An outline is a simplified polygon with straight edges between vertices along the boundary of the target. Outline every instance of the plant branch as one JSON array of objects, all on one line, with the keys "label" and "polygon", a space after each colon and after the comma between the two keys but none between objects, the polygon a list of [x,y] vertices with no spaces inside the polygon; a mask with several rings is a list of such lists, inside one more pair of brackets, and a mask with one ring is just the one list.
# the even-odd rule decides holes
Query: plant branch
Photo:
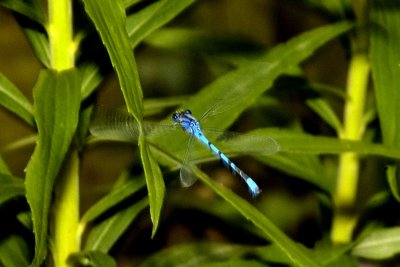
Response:
[{"label": "plant branch", "polygon": [[[64,167],[57,178],[55,185],[55,195],[53,224],[54,228],[52,248],[54,263],[55,267],[68,267],[67,260],[70,255],[79,251],[80,245],[78,234],[79,212],[79,161],[78,152],[74,149],[70,147],[70,152],[64,160]],[[75,44],[73,40],[72,4],[70,0],[49,0],[48,4],[49,20],[48,31],[51,56],[51,67],[57,71],[61,71],[73,68],[75,64]]]},{"label": "plant branch", "polygon": [[[345,104],[344,113],[343,130],[340,134],[340,139],[358,140],[362,139],[365,126],[364,113],[370,68],[367,53],[368,40],[366,31],[363,27],[365,23],[366,3],[362,1],[355,1],[355,9],[360,26],[352,38],[352,50],[353,54],[350,62],[348,74],[347,89],[348,99]],[[336,243],[346,243],[350,242],[357,219],[357,215],[353,211],[357,195],[357,190],[360,164],[359,157],[356,153],[347,152],[342,154],[339,159],[339,163],[336,192],[333,197],[334,201],[334,216],[331,234],[332,241]]]}]

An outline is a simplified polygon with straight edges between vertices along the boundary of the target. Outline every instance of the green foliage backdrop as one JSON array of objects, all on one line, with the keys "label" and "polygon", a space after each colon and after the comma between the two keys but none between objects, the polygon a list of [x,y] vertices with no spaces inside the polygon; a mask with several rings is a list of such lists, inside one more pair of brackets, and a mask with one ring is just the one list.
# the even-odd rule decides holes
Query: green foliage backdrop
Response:
[{"label": "green foliage backdrop", "polygon": [[[399,200],[397,165],[400,158],[397,108],[400,86],[396,78],[400,60],[399,48],[400,4],[393,0],[265,1],[147,0],[47,0],[0,0],[4,17],[4,44],[13,40],[10,34],[17,24],[35,57],[21,57],[15,67],[6,59],[13,48],[2,44],[0,55],[0,97],[2,128],[0,136],[0,211],[2,215],[0,242],[0,266],[331,266],[392,265],[397,263],[400,246],[398,239]],[[216,131],[237,130],[244,134],[240,137],[230,133],[211,140],[252,176],[263,190],[255,200],[245,192],[244,185],[223,169],[210,152],[196,144],[192,147],[193,173],[201,182],[184,190],[179,185],[179,171],[187,148],[188,136],[181,130],[170,126],[173,111],[189,108],[198,119],[208,111],[210,115],[201,121],[202,127]],[[266,138],[272,138],[279,145],[279,152],[272,149]],[[38,78],[30,85],[23,80],[36,73]],[[111,116],[100,115],[107,109]],[[24,128],[18,135],[13,133],[19,128]]]}]

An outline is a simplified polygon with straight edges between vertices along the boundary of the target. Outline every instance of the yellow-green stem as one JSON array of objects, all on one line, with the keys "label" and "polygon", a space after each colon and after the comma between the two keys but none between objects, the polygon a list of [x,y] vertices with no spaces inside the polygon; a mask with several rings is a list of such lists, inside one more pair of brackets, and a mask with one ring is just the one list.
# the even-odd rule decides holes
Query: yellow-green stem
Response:
[{"label": "yellow-green stem", "polygon": [[58,178],[55,191],[55,200],[53,208],[54,220],[54,233],[53,256],[56,267],[64,267],[71,266],[66,263],[68,258],[72,253],[78,252],[80,248],[80,238],[77,233],[79,218],[79,178],[79,159],[77,150],[72,149],[65,159],[64,165]]},{"label": "yellow-green stem", "polygon": [[72,22],[72,13],[71,0],[49,0],[48,3],[49,21],[48,30],[50,49],[51,67],[56,70],[60,71],[75,67],[74,66],[74,61],[75,45],[73,41]]},{"label": "yellow-green stem", "polygon": [[[339,166],[336,191],[334,197],[334,217],[331,234],[332,241],[336,243],[346,243],[350,241],[356,221],[356,215],[352,212],[356,198],[359,173],[359,158],[357,154],[349,152],[341,155],[339,161]],[[365,126],[364,123],[364,111],[366,95],[368,85],[369,69],[369,64],[366,54],[362,53],[355,53],[350,62],[347,89],[349,98],[345,105],[344,116],[344,127],[340,137],[344,139],[361,140]]]},{"label": "yellow-green stem", "polygon": [[[80,247],[80,238],[78,234],[79,210],[79,160],[78,153],[75,149],[71,148],[69,154],[65,159],[63,168],[57,178],[55,185],[55,199],[53,209],[53,224],[52,249],[54,262],[54,266],[59,267],[68,267],[67,260],[71,254],[79,251]],[[75,44],[73,40],[72,5],[71,0],[49,0],[48,5],[49,19],[48,30],[50,50],[51,68],[57,71],[61,71],[73,68],[75,64]]]}]

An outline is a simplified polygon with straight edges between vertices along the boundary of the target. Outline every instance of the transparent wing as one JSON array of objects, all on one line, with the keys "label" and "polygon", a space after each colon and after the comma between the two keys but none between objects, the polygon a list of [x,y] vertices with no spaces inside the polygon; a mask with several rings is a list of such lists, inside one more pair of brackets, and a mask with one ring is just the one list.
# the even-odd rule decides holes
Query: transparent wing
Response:
[{"label": "transparent wing", "polygon": [[99,109],[94,115],[91,122],[89,129],[91,134],[96,137],[103,139],[117,140],[128,141],[133,141],[137,139],[139,133],[138,129],[138,125],[134,119],[127,113],[120,111],[113,110],[109,109]]},{"label": "transparent wing", "polygon": [[185,154],[182,162],[182,166],[180,172],[180,177],[181,185],[184,187],[190,187],[195,182],[197,178],[192,171],[192,165],[191,160],[193,153],[193,149],[194,139],[195,139],[194,135],[191,135],[189,139]]},{"label": "transparent wing", "polygon": [[241,133],[226,131],[220,131],[213,129],[203,129],[203,133],[220,148],[223,152],[228,153],[244,153],[257,154],[268,155],[273,154],[280,151],[280,146],[276,140],[263,134],[255,133],[251,132],[247,133]]},{"label": "transparent wing", "polygon": [[[107,108],[101,108],[96,111],[93,117],[89,130],[92,135],[101,139],[124,141],[133,141],[137,140],[139,133],[139,129],[137,123],[132,116],[125,112],[118,110]],[[155,122],[146,121],[143,126],[146,135],[151,133],[157,134],[161,134],[173,130],[178,127],[172,123],[168,124]]]}]

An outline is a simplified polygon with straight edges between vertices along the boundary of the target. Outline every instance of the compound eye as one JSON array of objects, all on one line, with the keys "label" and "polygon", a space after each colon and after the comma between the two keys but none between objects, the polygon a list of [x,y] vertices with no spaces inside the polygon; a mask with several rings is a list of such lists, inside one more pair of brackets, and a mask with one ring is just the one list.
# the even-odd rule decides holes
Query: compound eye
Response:
[{"label": "compound eye", "polygon": [[190,115],[193,113],[188,109],[184,111],[184,114],[186,115]]},{"label": "compound eye", "polygon": [[172,116],[172,119],[175,121],[177,121],[178,117],[178,113],[174,113]]}]

